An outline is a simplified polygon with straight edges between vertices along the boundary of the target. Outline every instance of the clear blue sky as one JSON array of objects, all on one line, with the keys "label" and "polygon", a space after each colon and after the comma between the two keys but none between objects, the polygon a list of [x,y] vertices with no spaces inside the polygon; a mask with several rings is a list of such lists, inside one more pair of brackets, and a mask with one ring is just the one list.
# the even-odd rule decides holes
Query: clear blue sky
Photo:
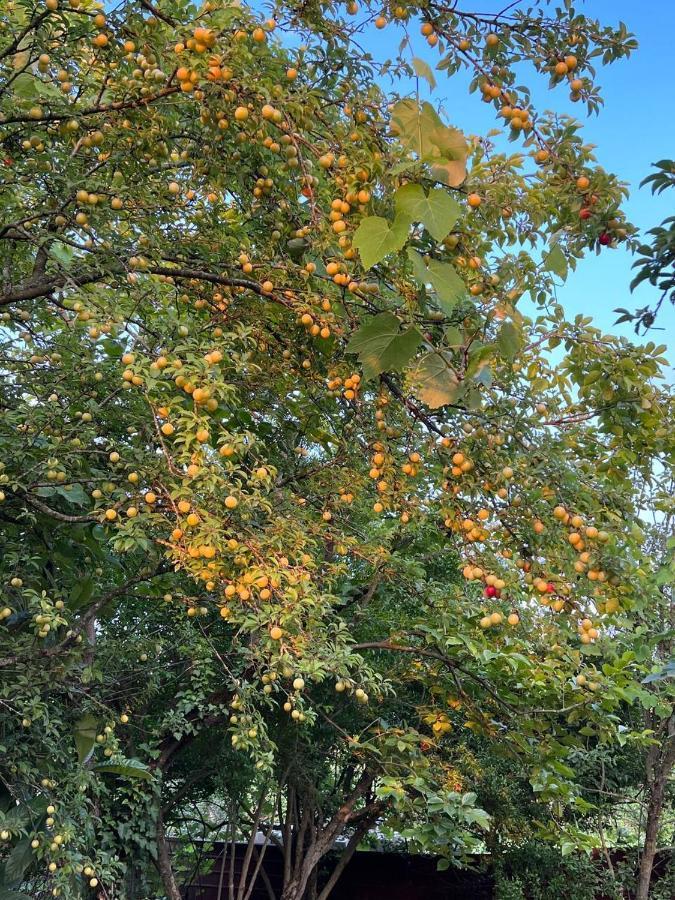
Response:
[{"label": "clear blue sky", "polygon": [[[623,21],[636,36],[640,46],[632,56],[607,67],[598,67],[597,77],[605,103],[599,115],[587,119],[583,105],[571,103],[563,86],[549,92],[546,79],[529,70],[527,81],[533,91],[533,103],[538,109],[553,108],[583,119],[585,140],[596,145],[598,162],[628,184],[632,194],[624,207],[630,220],[644,231],[675,212],[675,197],[668,193],[654,198],[648,189],[639,189],[639,183],[650,171],[651,162],[675,156],[675,122],[671,94],[675,0],[648,0],[640,5],[632,0],[576,0],[576,10],[610,25]],[[627,251],[620,249],[590,255],[582,261],[558,294],[570,316],[580,312],[593,315],[602,330],[622,333],[635,340],[631,325],[614,326],[616,307],[636,308],[651,304],[657,299],[656,289],[643,285],[632,295],[629,290],[632,258]],[[498,124],[492,107],[481,102],[479,94],[467,94],[468,75],[448,78],[441,72],[436,74],[438,84],[430,99],[442,103],[448,122],[474,134],[485,133]],[[368,34],[366,44],[378,61],[394,55],[404,30],[391,26]],[[665,343],[675,334],[675,309],[663,308],[655,330],[646,338]],[[495,13],[505,6],[505,0],[460,0],[459,6],[475,12]],[[439,57],[419,36],[419,25],[410,23],[415,53],[431,62]]]}]

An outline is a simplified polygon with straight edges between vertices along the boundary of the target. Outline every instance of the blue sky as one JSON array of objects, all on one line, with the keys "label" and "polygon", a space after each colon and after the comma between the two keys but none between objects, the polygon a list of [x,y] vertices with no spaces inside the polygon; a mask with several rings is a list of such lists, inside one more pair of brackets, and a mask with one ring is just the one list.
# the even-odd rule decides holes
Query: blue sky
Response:
[{"label": "blue sky", "polygon": [[[563,86],[549,92],[547,80],[528,70],[527,82],[532,89],[534,105],[539,109],[553,108],[583,119],[585,141],[596,145],[597,162],[629,184],[631,195],[624,207],[629,219],[644,232],[675,211],[672,193],[653,198],[649,189],[639,189],[640,181],[649,174],[652,162],[675,156],[675,121],[670,94],[673,29],[675,25],[675,0],[649,0],[642,7],[631,0],[577,0],[576,10],[610,25],[623,21],[636,36],[640,46],[632,56],[607,67],[598,67],[597,78],[605,103],[599,116],[586,117],[583,105],[571,103]],[[657,292],[644,284],[633,294],[629,291],[632,257],[625,249],[588,254],[557,294],[570,316],[581,312],[593,316],[600,328],[636,339],[631,325],[614,326],[616,307],[632,309],[655,303]],[[479,94],[467,94],[468,74],[448,78],[436,72],[438,84],[430,99],[442,103],[448,122],[474,134],[484,133],[498,125],[493,108],[481,102]],[[404,30],[391,25],[382,31],[371,30],[365,43],[378,61],[394,55]],[[654,330],[645,338],[664,343],[675,333],[675,309],[662,307],[663,311]],[[495,13],[504,7],[506,0],[475,0],[458,4],[474,12]],[[438,58],[419,36],[419,25],[410,23],[415,53],[431,62]]]}]

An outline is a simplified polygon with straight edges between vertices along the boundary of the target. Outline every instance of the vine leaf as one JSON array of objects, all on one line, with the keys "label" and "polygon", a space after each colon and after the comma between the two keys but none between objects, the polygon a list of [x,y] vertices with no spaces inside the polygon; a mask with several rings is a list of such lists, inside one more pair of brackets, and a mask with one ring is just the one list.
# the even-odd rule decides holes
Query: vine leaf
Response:
[{"label": "vine leaf", "polygon": [[505,322],[499,330],[496,341],[500,352],[503,357],[508,360],[514,360],[523,345],[523,339],[522,332],[512,322]]},{"label": "vine leaf", "polygon": [[445,126],[431,104],[427,102],[419,104],[413,99],[399,100],[394,106],[392,112],[392,131],[406,150],[414,152],[420,160],[431,164],[433,177],[448,185],[456,187],[466,179],[466,161],[468,154],[467,142],[462,132],[457,129]]},{"label": "vine leaf", "polygon": [[399,320],[391,313],[385,312],[372,317],[354,333],[347,347],[347,352],[357,354],[363,369],[364,376],[368,381],[385,371],[401,371],[409,363],[423,339],[421,334],[414,326],[401,333]]},{"label": "vine leaf", "polygon": [[434,351],[424,355],[409,377],[414,392],[419,399],[432,409],[441,407],[458,399],[462,392],[463,386],[452,367],[451,356],[448,352],[438,352]]},{"label": "vine leaf", "polygon": [[551,271],[565,281],[568,271],[568,266],[567,261],[559,245],[557,243],[546,255],[542,261],[545,269]]},{"label": "vine leaf", "polygon": [[415,183],[409,183],[399,188],[394,196],[398,216],[406,217],[412,222],[422,222],[434,239],[439,242],[446,237],[461,215],[461,209],[458,203],[442,188],[434,188],[426,195],[422,186]]},{"label": "vine leaf", "polygon": [[432,92],[436,86],[436,80],[432,69],[426,61],[415,56],[412,60],[412,64],[415,72],[418,76],[424,78],[429,85]]},{"label": "vine leaf", "polygon": [[462,278],[451,264],[431,259],[427,266],[422,255],[409,248],[408,256],[412,263],[416,279],[423,285],[430,284],[436,293],[438,302],[442,309],[448,314],[453,312],[457,304],[466,295],[466,286]]},{"label": "vine leaf", "polygon": [[368,269],[385,258],[389,254],[402,248],[408,235],[409,227],[409,221],[397,216],[392,224],[387,219],[377,216],[371,216],[362,220],[354,235],[352,243],[359,252],[364,269]]}]

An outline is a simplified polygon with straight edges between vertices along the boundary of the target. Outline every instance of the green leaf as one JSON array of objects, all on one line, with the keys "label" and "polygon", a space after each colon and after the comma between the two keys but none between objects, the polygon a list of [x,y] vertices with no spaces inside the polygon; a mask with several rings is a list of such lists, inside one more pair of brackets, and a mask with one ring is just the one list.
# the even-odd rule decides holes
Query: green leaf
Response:
[{"label": "green leaf", "polygon": [[25,872],[36,857],[31,846],[31,838],[29,837],[18,842],[13,848],[5,864],[5,880],[10,882],[21,881]]},{"label": "green leaf", "polygon": [[56,485],[50,486],[45,485],[38,488],[36,492],[38,496],[47,498],[58,496],[70,503],[80,506],[84,506],[89,504],[89,499],[81,484],[73,484],[67,491],[65,486]]},{"label": "green leaf", "polygon": [[420,58],[416,57],[412,59],[412,63],[415,73],[426,80],[432,91],[436,86],[436,81],[432,69],[426,61]]},{"label": "green leaf", "polygon": [[94,579],[90,576],[88,576],[77,582],[73,588],[68,599],[68,606],[71,610],[75,610],[88,603],[93,593],[94,587]]},{"label": "green leaf", "polygon": [[478,381],[478,375],[483,371],[494,354],[494,345],[485,345],[475,341],[468,356],[466,371],[466,377],[475,377]]},{"label": "green leaf", "polygon": [[144,764],[137,760],[132,759],[120,764],[112,763],[100,763],[93,767],[93,771],[102,774],[112,774],[121,776],[127,778],[136,778],[148,781],[153,779],[152,772]]},{"label": "green leaf", "polygon": [[24,893],[19,891],[10,890],[4,889],[0,886],[0,900],[31,900],[30,895]]},{"label": "green leaf", "polygon": [[450,353],[432,352],[427,354],[422,358],[410,377],[415,395],[433,410],[452,402],[460,396],[462,385],[452,367]]},{"label": "green leaf", "polygon": [[510,322],[506,322],[501,327],[496,340],[499,349],[502,356],[508,360],[513,360],[523,346],[523,338],[521,330],[514,324]]},{"label": "green leaf", "polygon": [[392,314],[385,312],[371,318],[355,332],[348,344],[347,352],[357,354],[362,365],[365,379],[371,379],[385,371],[401,371],[414,355],[423,337],[416,328],[412,327],[401,333],[399,320]]},{"label": "green leaf", "polygon": [[420,105],[414,99],[399,100],[394,106],[392,112],[392,130],[406,151],[414,151],[421,160],[431,163],[433,176],[447,185],[457,186],[465,180],[466,176],[467,143],[461,131],[445,126],[430,103],[425,102]]},{"label": "green leaf", "polygon": [[562,279],[566,278],[568,270],[568,266],[567,261],[560,247],[556,244],[547,254],[543,260],[543,265],[545,269],[551,271]]},{"label": "green leaf", "polygon": [[354,235],[352,243],[359,252],[364,269],[368,269],[391,253],[400,250],[407,238],[409,229],[409,222],[398,217],[391,224],[384,218],[377,216],[371,216],[362,220]]},{"label": "green leaf", "polygon": [[88,759],[92,752],[95,745],[95,740],[97,732],[97,720],[93,715],[89,714],[84,716],[78,721],[74,727],[73,732],[78,755],[78,759],[81,765]]},{"label": "green leaf", "polygon": [[12,84],[12,88],[15,94],[22,99],[27,100],[33,100],[39,96],[39,90],[36,77],[27,72],[21,72],[14,80]]},{"label": "green leaf", "polygon": [[74,255],[74,251],[72,247],[57,241],[56,241],[49,247],[49,254],[61,264],[67,267],[72,262]]},{"label": "green leaf", "polygon": [[642,681],[643,684],[651,683],[675,677],[675,658],[666,663],[664,667],[658,672],[647,675]]},{"label": "green leaf", "polygon": [[439,304],[444,311],[449,314],[453,312],[457,302],[466,295],[466,287],[464,281],[451,264],[432,259],[427,267],[422,256],[413,250],[409,248],[408,255],[413,265],[415,277],[423,284],[430,283],[435,290]]},{"label": "green leaf", "polygon": [[394,196],[397,212],[401,217],[406,217],[412,222],[422,222],[435,240],[439,241],[446,237],[458,219],[461,213],[461,209],[458,203],[443,188],[434,188],[426,196],[421,184],[409,183],[399,188]]},{"label": "green leaf", "polygon": [[455,326],[448,326],[444,333],[448,346],[454,348],[462,346],[464,339],[463,335],[460,329]]}]

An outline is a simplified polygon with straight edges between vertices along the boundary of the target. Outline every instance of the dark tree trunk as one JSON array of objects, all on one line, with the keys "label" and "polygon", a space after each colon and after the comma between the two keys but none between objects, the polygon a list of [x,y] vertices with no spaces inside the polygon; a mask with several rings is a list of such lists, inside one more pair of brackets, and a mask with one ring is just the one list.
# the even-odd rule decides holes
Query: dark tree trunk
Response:
[{"label": "dark tree trunk", "polygon": [[635,900],[648,900],[653,864],[657,849],[657,843],[666,779],[664,775],[660,775],[653,782],[649,792],[645,837],[640,860],[639,872]]},{"label": "dark tree trunk", "polygon": [[655,737],[661,737],[662,743],[652,748],[647,757],[647,792],[648,800],[644,844],[641,852],[635,900],[649,900],[650,888],[654,860],[658,847],[658,837],[665,791],[669,777],[675,763],[675,712],[668,720],[661,734]]},{"label": "dark tree trunk", "polygon": [[167,839],[162,814],[159,810],[157,821],[156,829],[158,856],[158,868],[169,900],[181,900],[181,893],[172,869],[170,849]]},{"label": "dark tree trunk", "polygon": [[[296,851],[291,877],[285,880],[281,900],[309,900],[308,892],[315,897],[318,889],[316,881],[317,868],[321,860],[334,846],[335,840],[346,828],[355,827],[356,831],[349,843],[342,861],[338,862],[334,875],[320,894],[321,898],[327,898],[362,837],[377,819],[383,808],[382,804],[369,796],[374,779],[374,775],[366,770],[348,792],[345,800],[328,821],[321,821],[321,816],[311,825],[308,817],[304,814],[296,845]],[[366,805],[355,811],[356,804],[363,800]],[[311,806],[311,818],[315,817],[315,809]],[[289,853],[287,846],[283,852]]]}]

